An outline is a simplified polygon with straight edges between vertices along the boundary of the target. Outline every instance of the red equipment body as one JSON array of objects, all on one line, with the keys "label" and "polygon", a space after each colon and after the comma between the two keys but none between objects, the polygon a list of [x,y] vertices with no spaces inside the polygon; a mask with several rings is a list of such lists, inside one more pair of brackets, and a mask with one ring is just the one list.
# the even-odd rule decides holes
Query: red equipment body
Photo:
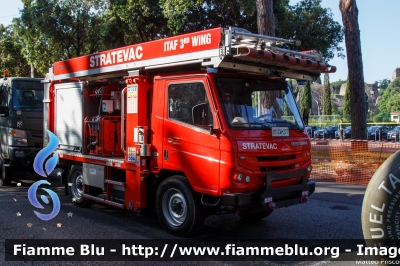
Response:
[{"label": "red equipment body", "polygon": [[86,206],[98,202],[136,211],[155,207],[160,222],[169,233],[183,236],[197,233],[207,215],[222,212],[235,212],[243,218],[265,218],[276,208],[305,203],[316,187],[309,179],[311,170],[310,142],[290,88],[283,78],[314,80],[322,73],[334,73],[335,67],[322,63],[319,54],[314,51],[300,52],[279,48],[274,45],[293,41],[250,33],[240,28],[216,28],[199,32],[138,44],[54,63],[45,79],[45,129],[54,133],[59,138],[59,165],[64,168],[63,177],[76,204]]}]

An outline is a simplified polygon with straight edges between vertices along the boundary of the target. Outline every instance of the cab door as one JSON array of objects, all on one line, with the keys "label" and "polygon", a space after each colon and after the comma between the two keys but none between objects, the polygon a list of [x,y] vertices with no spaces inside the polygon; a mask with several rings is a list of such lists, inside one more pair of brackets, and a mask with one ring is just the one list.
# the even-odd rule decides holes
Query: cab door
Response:
[{"label": "cab door", "polygon": [[163,133],[163,168],[180,171],[187,177],[194,190],[201,193],[213,194],[217,195],[220,184],[219,181],[220,161],[220,141],[216,134],[210,133],[210,128],[217,128],[214,104],[210,94],[210,90],[206,77],[187,80],[166,80],[166,105]]}]

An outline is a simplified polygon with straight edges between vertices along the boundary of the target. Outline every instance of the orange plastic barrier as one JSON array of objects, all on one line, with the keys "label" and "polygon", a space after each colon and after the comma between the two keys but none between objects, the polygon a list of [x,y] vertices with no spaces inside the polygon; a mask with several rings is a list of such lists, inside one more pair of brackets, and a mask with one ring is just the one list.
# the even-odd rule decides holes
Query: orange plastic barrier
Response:
[{"label": "orange plastic barrier", "polygon": [[313,170],[311,174],[311,179],[322,179],[345,183],[367,185],[375,172],[382,163],[395,152],[400,149],[400,142],[371,141],[349,140],[335,140],[311,139],[312,150],[311,148]]}]

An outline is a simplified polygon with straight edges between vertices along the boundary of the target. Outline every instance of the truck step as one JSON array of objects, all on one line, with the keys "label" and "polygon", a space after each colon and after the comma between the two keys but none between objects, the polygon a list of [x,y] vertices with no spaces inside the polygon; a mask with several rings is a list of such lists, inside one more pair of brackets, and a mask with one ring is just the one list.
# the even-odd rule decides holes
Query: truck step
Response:
[{"label": "truck step", "polygon": [[125,187],[125,184],[126,183],[117,181],[106,179],[104,181],[105,184],[110,184],[114,186],[118,186]]},{"label": "truck step", "polygon": [[123,204],[111,201],[98,197],[92,196],[84,193],[83,192],[82,197],[98,202],[109,205],[115,207],[123,209],[125,208]]}]

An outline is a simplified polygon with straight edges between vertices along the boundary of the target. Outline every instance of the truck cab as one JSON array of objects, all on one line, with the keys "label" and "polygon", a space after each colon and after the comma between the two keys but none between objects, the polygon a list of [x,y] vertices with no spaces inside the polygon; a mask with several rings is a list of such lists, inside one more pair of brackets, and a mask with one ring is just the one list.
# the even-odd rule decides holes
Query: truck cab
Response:
[{"label": "truck cab", "polygon": [[[314,182],[308,182],[311,170],[310,140],[304,133],[305,128],[289,86],[283,79],[269,79],[262,76],[238,74],[220,71],[216,73],[201,73],[176,76],[172,75],[158,76],[154,78],[153,103],[158,103],[152,108],[151,129],[151,142],[153,147],[162,147],[162,156],[153,157],[152,169],[167,169],[185,175],[194,190],[204,195],[202,199],[203,203],[210,205],[222,204],[225,210],[237,212],[242,216],[250,216],[254,213],[266,216],[276,208],[288,206],[306,199],[314,190]],[[265,202],[256,199],[261,192]],[[259,206],[253,203],[260,202]]]},{"label": "truck cab", "polygon": [[0,168],[1,166],[0,186],[10,184],[13,177],[14,170],[17,168],[21,170],[28,170],[32,171],[32,164],[37,152],[42,148],[43,138],[43,85],[40,78],[8,77],[6,76],[0,80],[0,135],[1,147]]}]

